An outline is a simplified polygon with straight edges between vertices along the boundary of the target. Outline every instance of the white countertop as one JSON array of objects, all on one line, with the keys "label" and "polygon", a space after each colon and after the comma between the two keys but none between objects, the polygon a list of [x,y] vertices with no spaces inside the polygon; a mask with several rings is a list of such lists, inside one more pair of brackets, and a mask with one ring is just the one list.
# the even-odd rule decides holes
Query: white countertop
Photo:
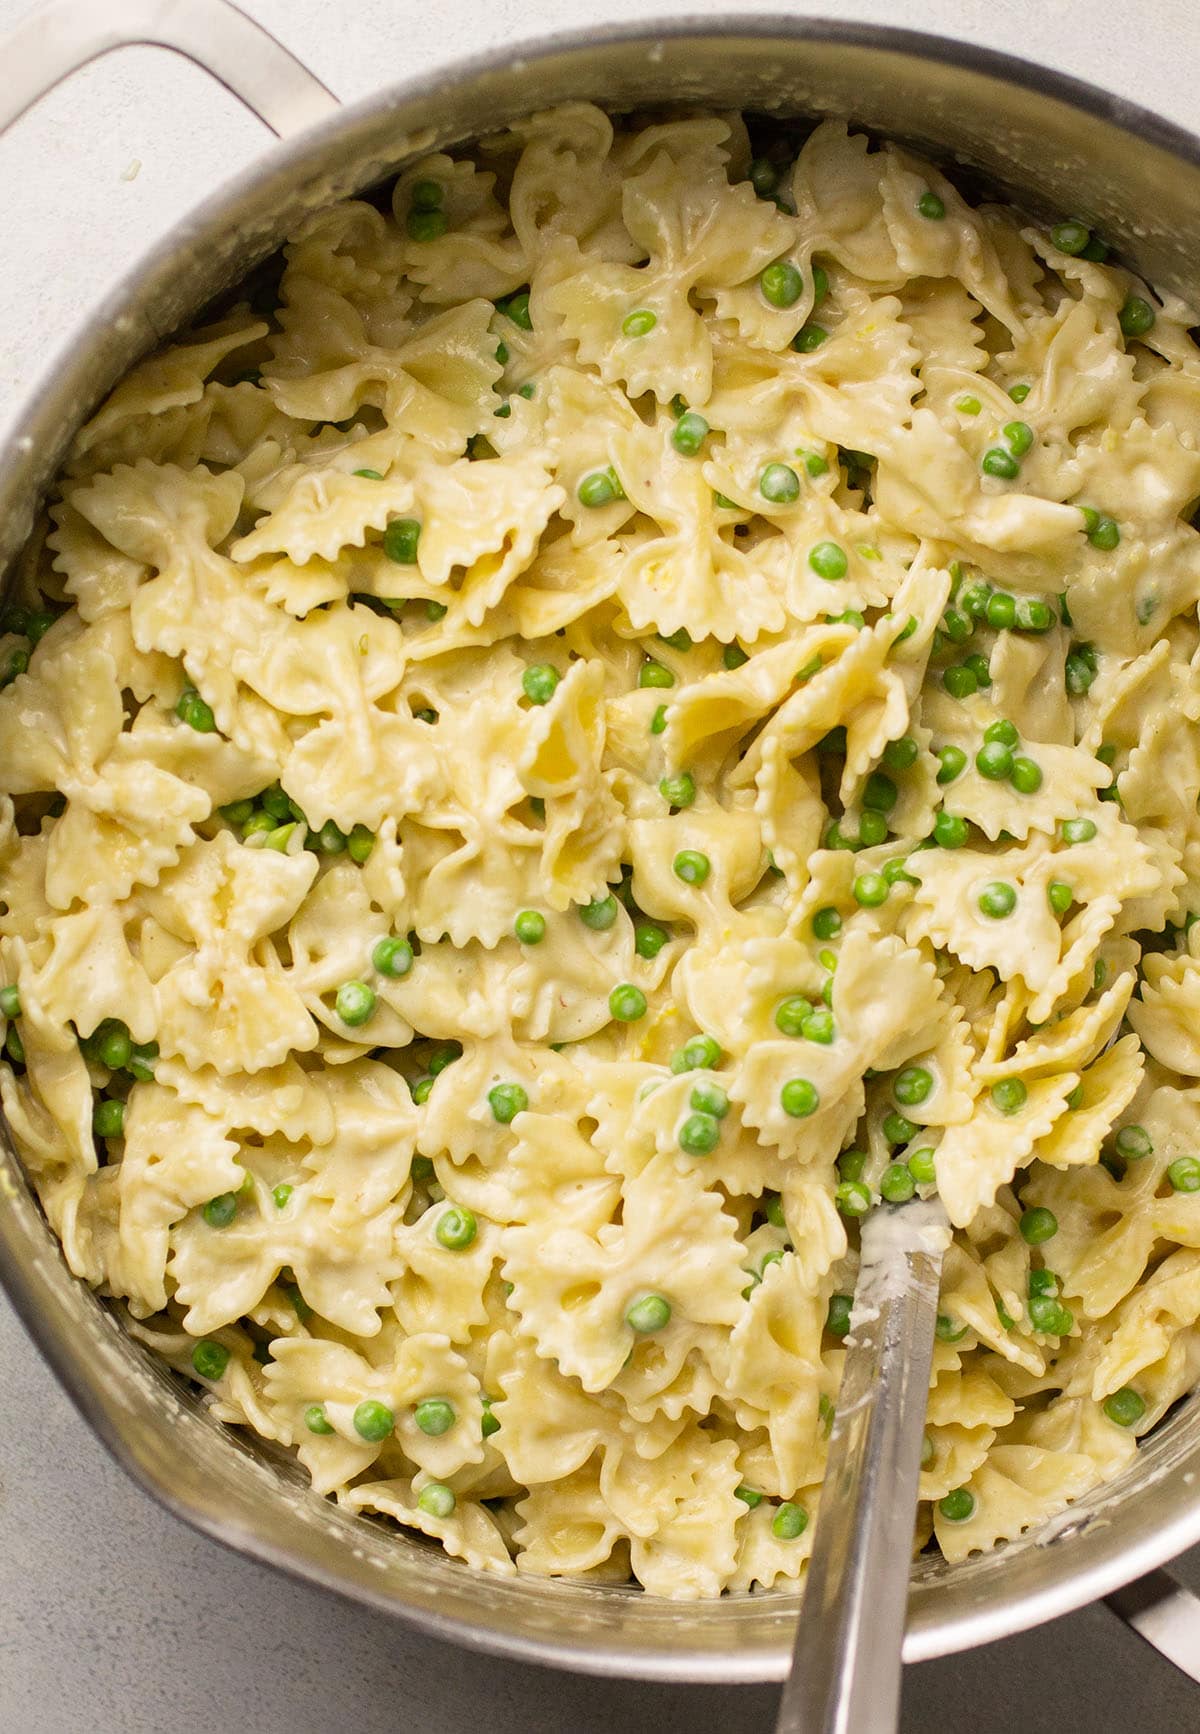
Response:
[{"label": "white countertop", "polygon": [[[466,1655],[232,1555],[164,1514],[117,1470],[71,1408],[2,1299],[0,1303],[0,1734],[341,1734],[452,1734],[477,1727],[491,1734],[587,1734],[617,1727],[667,1734],[763,1734],[775,1716],[774,1688],[669,1688],[591,1681]],[[135,48],[80,72],[0,141],[0,178],[5,204],[0,295],[0,425],[70,333],[79,310],[186,209],[270,141],[239,104],[187,63],[161,50]],[[1177,1734],[1200,1725],[1200,1695],[1098,1606],[988,1649],[908,1671],[904,1729],[980,1734],[1071,1734],[1136,1727],[1138,1734]],[[1200,62],[1200,8],[1191,0],[1090,0],[845,0],[837,6],[775,1],[778,10],[928,28],[1072,72],[1194,128],[1200,118],[1193,71]],[[437,70],[454,56],[592,20],[766,13],[770,0],[547,0],[539,9],[515,0],[246,0],[242,4],[346,99],[364,95],[388,75]],[[27,0],[0,0],[0,37],[31,9]],[[1181,1562],[1180,1575],[1200,1589],[1200,1548]]]}]

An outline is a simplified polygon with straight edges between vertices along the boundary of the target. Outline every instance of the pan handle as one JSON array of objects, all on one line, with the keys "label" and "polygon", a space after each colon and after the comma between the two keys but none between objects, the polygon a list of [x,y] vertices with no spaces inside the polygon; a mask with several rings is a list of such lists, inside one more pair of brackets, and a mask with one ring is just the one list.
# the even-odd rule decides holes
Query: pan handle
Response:
[{"label": "pan handle", "polygon": [[341,107],[336,97],[274,37],[228,0],[54,0],[29,15],[4,42],[0,56],[5,72],[0,84],[0,134],[72,72],[114,49],[134,45],[157,45],[179,52],[219,81],[279,137],[287,137],[334,115]]},{"label": "pan handle", "polygon": [[1106,1606],[1164,1657],[1200,1686],[1200,1599],[1163,1569],[1156,1569],[1105,1597]]}]

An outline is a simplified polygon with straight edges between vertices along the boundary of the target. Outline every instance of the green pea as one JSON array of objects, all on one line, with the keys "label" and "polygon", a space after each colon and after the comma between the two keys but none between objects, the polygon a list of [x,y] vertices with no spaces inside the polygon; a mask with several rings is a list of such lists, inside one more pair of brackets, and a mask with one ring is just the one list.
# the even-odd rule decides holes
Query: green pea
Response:
[{"label": "green pea", "polygon": [[1121,538],[1120,528],[1116,520],[1107,515],[1092,513],[1092,519],[1087,528],[1087,541],[1098,550],[1108,552],[1113,550],[1119,545]]},{"label": "green pea", "polygon": [[935,842],[940,848],[960,848],[967,842],[968,830],[966,819],[943,811],[938,813],[935,819],[932,835]]},{"label": "green pea", "polygon": [[1086,818],[1078,818],[1060,821],[1060,835],[1063,842],[1069,844],[1079,844],[1091,841],[1097,836],[1097,828],[1094,822]]},{"label": "green pea", "polygon": [[696,788],[694,780],[687,771],[664,777],[659,784],[659,793],[672,808],[683,809],[691,806],[695,800]]},{"label": "green pea", "polygon": [[814,308],[820,305],[827,296],[829,284],[828,274],[822,266],[814,262],[811,266],[811,273],[813,289],[813,304]]},{"label": "green pea", "polygon": [[763,497],[770,502],[780,504],[790,504],[798,498],[800,490],[799,478],[793,468],[781,463],[772,463],[765,468],[760,476],[759,489]]},{"label": "green pea", "polygon": [[916,1184],[932,1184],[936,1183],[935,1153],[932,1148],[926,1147],[912,1153],[907,1160],[908,1171]]},{"label": "green pea", "polygon": [[883,869],[883,876],[888,886],[893,886],[898,883],[915,884],[920,882],[907,872],[907,857],[898,857],[886,863]]},{"label": "green pea", "polygon": [[976,1498],[969,1488],[961,1487],[948,1492],[938,1503],[938,1508],[941,1515],[947,1522],[958,1523],[969,1521],[976,1511]]},{"label": "green pea", "polygon": [[1016,1078],[1007,1078],[998,1081],[992,1085],[990,1094],[994,1105],[998,1111],[1006,1115],[1012,1115],[1021,1111],[1027,1101],[1028,1091],[1023,1081]]},{"label": "green pea", "polygon": [[750,1509],[755,1509],[762,1503],[764,1496],[762,1492],[744,1484],[734,1489],[734,1496],[744,1503]]},{"label": "green pea", "polygon": [[1011,480],[1019,474],[1020,466],[1018,459],[1008,450],[999,446],[988,448],[981,461],[981,469],[987,475],[1002,479]]},{"label": "green pea", "polygon": [[977,687],[982,690],[989,689],[992,683],[987,659],[983,654],[976,652],[964,658],[962,666],[969,673],[974,676]]},{"label": "green pea", "polygon": [[418,548],[422,527],[418,520],[411,518],[396,518],[387,523],[383,539],[383,547],[386,557],[397,564],[412,565],[418,561]]},{"label": "green pea", "polygon": [[1014,421],[1005,425],[1002,431],[1005,439],[1012,453],[1019,458],[1027,454],[1034,444],[1034,433],[1027,423],[1020,421]]},{"label": "green pea", "polygon": [[97,1033],[100,1037],[95,1051],[101,1064],[111,1071],[122,1070],[127,1066],[132,1055],[132,1043],[127,1027],[118,1020],[106,1020]]},{"label": "green pea", "polygon": [[1145,1415],[1147,1406],[1142,1397],[1130,1386],[1124,1386],[1110,1395],[1102,1405],[1104,1414],[1116,1424],[1123,1427],[1132,1427]]},{"label": "green pea", "polygon": [[1139,1125],[1127,1125],[1117,1131],[1114,1142],[1117,1152],[1127,1160],[1140,1160],[1153,1153],[1154,1146],[1151,1138],[1144,1128]]},{"label": "green pea", "polygon": [[[669,688],[675,685],[675,676],[671,670],[655,660],[649,658],[639,669],[638,684],[640,688]],[[663,731],[654,727],[652,722],[652,732],[658,733]],[[663,728],[665,726],[665,707],[661,707],[664,718]]]},{"label": "green pea", "polygon": [[835,1188],[834,1201],[839,1213],[850,1218],[861,1217],[868,1212],[872,1204],[872,1195],[870,1190],[862,1181],[848,1180],[842,1182]]},{"label": "green pea", "polygon": [[202,733],[213,733],[216,726],[213,712],[209,705],[201,698],[194,688],[189,687],[184,690],[176,706],[176,714],[180,720],[197,732]]},{"label": "green pea", "polygon": [[1062,881],[1055,880],[1049,883],[1047,887],[1047,898],[1050,909],[1058,917],[1063,916],[1070,907],[1073,901],[1073,891],[1071,886]]},{"label": "green pea", "polygon": [[973,695],[978,689],[978,680],[973,671],[964,665],[950,666],[944,672],[942,678],[945,689],[954,699],[963,700]]},{"label": "green pea", "polygon": [[1166,1178],[1174,1191],[1185,1194],[1200,1192],[1200,1159],[1192,1156],[1185,1156],[1174,1161],[1166,1168]]},{"label": "green pea", "polygon": [[437,209],[414,209],[408,212],[405,223],[406,232],[411,240],[420,243],[428,243],[445,235],[449,226],[448,218],[444,211]]},{"label": "green pea", "polygon": [[808,564],[816,575],[827,581],[836,581],[845,577],[848,569],[848,558],[841,546],[834,541],[824,541],[812,546],[808,556]]},{"label": "green pea", "polygon": [[789,260],[778,260],[765,267],[759,275],[759,286],[764,299],[772,306],[783,309],[793,306],[803,293],[803,278],[798,268]]},{"label": "green pea", "polygon": [[437,1482],[429,1482],[421,1490],[417,1497],[417,1506],[425,1513],[440,1519],[445,1519],[452,1515],[456,1507],[456,1496],[450,1486]]},{"label": "green pea", "polygon": [[1019,742],[1019,733],[1015,726],[1009,719],[1001,718],[986,727],[983,737],[985,744],[998,744],[1013,749]]},{"label": "green pea", "polygon": [[363,865],[369,859],[376,841],[375,835],[364,825],[355,823],[347,839],[347,851],[356,864]]},{"label": "green pea", "polygon": [[896,1074],[893,1084],[893,1093],[896,1101],[902,1106],[913,1106],[923,1104],[933,1091],[935,1081],[933,1075],[927,1068],[915,1065],[906,1067]]},{"label": "green pea", "polygon": [[432,622],[437,622],[444,618],[448,611],[448,605],[431,599],[426,602],[425,612],[428,619]]},{"label": "green pea", "polygon": [[191,1355],[191,1363],[194,1370],[200,1377],[215,1383],[223,1377],[231,1357],[231,1351],[222,1344],[212,1339],[202,1339],[194,1345]]},{"label": "green pea", "polygon": [[413,1418],[420,1431],[430,1437],[441,1437],[455,1424],[457,1418],[455,1409],[450,1402],[439,1398],[428,1398],[416,1405]]},{"label": "green pea", "polygon": [[372,964],[381,975],[396,979],[405,977],[412,969],[414,958],[412,946],[406,938],[390,936],[379,939],[372,951]]},{"label": "green pea", "polygon": [[1048,631],[1055,622],[1054,612],[1047,603],[1037,598],[1021,597],[1016,599],[1015,610],[1015,625],[1020,630],[1039,634]]},{"label": "green pea", "polygon": [[205,1222],[214,1229],[224,1229],[232,1223],[236,1215],[238,1203],[238,1198],[236,1192],[228,1192],[211,1198],[203,1205],[201,1213]]},{"label": "green pea", "polygon": [[229,803],[219,808],[220,815],[228,822],[238,828],[244,825],[254,812],[254,802],[248,798],[244,799]]},{"label": "green pea", "polygon": [[979,399],[972,395],[964,395],[957,399],[954,406],[960,413],[973,417],[981,413],[982,405]]},{"label": "green pea", "polygon": [[342,984],[337,991],[335,1002],[335,1011],[343,1023],[350,1027],[358,1027],[366,1023],[375,1012],[377,1000],[374,991],[364,982],[353,980]]},{"label": "green pea", "polygon": [[530,311],[530,299],[528,290],[520,290],[496,303],[497,309],[522,329],[529,331],[533,329]]},{"label": "green pea", "polygon": [[893,1145],[906,1144],[916,1136],[918,1128],[910,1119],[895,1112],[889,1112],[882,1122],[882,1132],[887,1141]]},{"label": "green pea", "polygon": [[884,815],[868,808],[860,814],[858,845],[862,847],[872,847],[884,842],[888,834],[888,824]]},{"label": "green pea", "polygon": [[1053,1212],[1043,1207],[1035,1207],[1023,1211],[1018,1224],[1022,1238],[1031,1246],[1041,1245],[1057,1235],[1059,1224]]},{"label": "green pea", "polygon": [[831,906],[826,906],[816,911],[811,921],[812,932],[818,940],[827,940],[836,937],[842,926],[842,918],[836,909]]},{"label": "green pea", "polygon": [[657,325],[657,315],[649,309],[637,309],[626,315],[622,322],[622,334],[630,338],[639,338],[648,334]]},{"label": "green pea", "polygon": [[918,743],[913,737],[906,735],[889,742],[883,752],[881,762],[887,770],[898,773],[905,771],[915,763],[919,753]]},{"label": "green pea", "polygon": [[671,437],[672,446],[681,456],[692,457],[699,454],[710,431],[710,425],[704,417],[693,411],[688,411],[679,417],[675,424]]},{"label": "green pea", "polygon": [[940,785],[944,786],[956,780],[966,766],[967,756],[963,750],[951,743],[938,751],[939,769],[936,775],[936,782]]},{"label": "green pea", "polygon": [[1014,626],[1016,619],[1016,602],[1014,597],[1006,592],[992,592],[986,607],[985,617],[988,624],[998,630],[1005,630]]},{"label": "green pea", "polygon": [[728,1094],[714,1079],[699,1081],[690,1092],[689,1105],[694,1111],[708,1115],[719,1121],[727,1116],[730,1106]]},{"label": "green pea", "polygon": [[514,921],[514,933],[519,942],[528,945],[536,945],[544,939],[546,928],[545,918],[540,912],[532,910],[523,910],[518,913]]},{"label": "green pea", "polygon": [[710,859],[702,852],[688,849],[677,852],[672,863],[674,873],[681,881],[695,887],[703,885],[709,876],[711,869]]},{"label": "green pea", "polygon": [[1013,788],[1020,794],[1034,794],[1041,787],[1043,780],[1043,773],[1040,766],[1033,760],[1021,754],[1013,758],[1010,780]]},{"label": "green pea", "polygon": [[517,1082],[503,1082],[495,1085],[489,1090],[487,1099],[494,1118],[499,1124],[508,1125],[520,1113],[528,1109],[529,1101],[527,1091]]},{"label": "green pea", "polygon": [[[775,169],[768,159],[759,157],[752,160],[748,172],[748,178],[755,191],[760,197],[769,198],[774,194],[778,183],[778,177]],[[739,1488],[737,1496],[741,1497],[742,1492]]]},{"label": "green pea", "polygon": [[612,927],[617,917],[618,908],[616,899],[611,893],[578,907],[579,917],[586,926],[595,931],[604,931]]},{"label": "green pea", "polygon": [[427,1065],[429,1073],[435,1077],[462,1056],[462,1045],[452,1040],[437,1046],[429,1055]]},{"label": "green pea", "polygon": [[849,1333],[853,1303],[853,1296],[843,1293],[835,1293],[829,1299],[825,1328],[830,1334],[838,1338],[844,1338]]},{"label": "green pea", "polygon": [[1083,647],[1078,647],[1067,655],[1065,662],[1065,682],[1068,693],[1074,696],[1085,696],[1098,675],[1094,656],[1089,656]]},{"label": "green pea", "polygon": [[807,1511],[796,1502],[786,1501],[779,1506],[771,1523],[772,1534],[782,1540],[793,1540],[802,1535],[808,1526],[809,1518]]},{"label": "green pea", "polygon": [[[309,845],[321,853],[333,856],[344,852],[346,845],[346,836],[333,820],[329,820],[315,832],[310,830],[308,840]],[[289,830],[294,827],[280,827]]]},{"label": "green pea", "polygon": [[808,1117],[816,1111],[819,1105],[819,1093],[816,1087],[810,1080],[803,1078],[794,1078],[785,1083],[780,1092],[780,1103],[784,1111],[789,1117],[798,1118]]},{"label": "green pea", "polygon": [[975,757],[975,765],[980,775],[989,780],[1003,781],[1008,779],[1013,769],[1013,756],[1010,750],[999,741],[990,741],[986,740]]},{"label": "green pea", "polygon": [[803,1022],[801,1033],[804,1039],[823,1045],[830,1045],[835,1038],[836,1030],[832,1013],[825,1005],[813,1008]]},{"label": "green pea", "polygon": [[473,1243],[477,1234],[477,1220],[470,1208],[455,1206],[442,1213],[435,1226],[435,1236],[440,1245],[449,1250],[464,1250]]},{"label": "green pea", "polygon": [[394,1411],[387,1405],[377,1399],[365,1399],[356,1406],[353,1416],[353,1427],[363,1440],[373,1443],[383,1442],[393,1431],[395,1424]]},{"label": "green pea", "polygon": [[938,1314],[935,1325],[935,1334],[938,1340],[949,1343],[959,1342],[967,1333],[968,1326],[964,1325],[958,1326],[953,1319],[946,1315]]},{"label": "green pea", "polygon": [[414,1104],[421,1105],[427,1101],[432,1091],[435,1080],[432,1076],[426,1076],[413,1081],[410,1086],[410,1091]]},{"label": "green pea", "polygon": [[560,680],[559,672],[551,665],[545,664],[527,666],[522,676],[522,688],[525,695],[533,704],[540,706],[548,703],[553,696]]},{"label": "green pea", "polygon": [[314,1403],[307,1406],[304,1412],[304,1424],[308,1431],[317,1436],[329,1436],[334,1434],[335,1429],[328,1420],[323,1403]]},{"label": "green pea", "polygon": [[1123,334],[1127,337],[1141,337],[1154,326],[1156,319],[1156,311],[1152,305],[1141,297],[1130,295],[1126,299],[1118,315],[1118,323]]},{"label": "green pea", "polygon": [[145,1044],[133,1044],[130,1058],[125,1069],[138,1081],[148,1082],[153,1080],[155,1064],[159,1056],[159,1044],[153,1041]]},{"label": "green pea", "polygon": [[724,647],[722,655],[723,666],[728,670],[733,671],[743,666],[749,661],[749,657],[739,644],[734,643]]},{"label": "green pea", "polygon": [[631,1022],[640,1020],[647,1012],[647,1000],[642,990],[632,983],[622,983],[613,988],[609,996],[609,1007],[612,1017],[621,1022]]},{"label": "green pea", "polygon": [[640,922],[635,927],[634,949],[638,956],[648,960],[654,959],[669,941],[669,935],[661,926],[650,922]]},{"label": "green pea", "polygon": [[864,907],[880,907],[887,899],[891,888],[882,873],[871,871],[858,876],[853,881],[852,890],[855,901]]},{"label": "green pea", "polygon": [[720,1126],[717,1118],[706,1112],[693,1112],[686,1117],[679,1128],[678,1141],[682,1151],[693,1156],[706,1156],[716,1148],[720,1135]]},{"label": "green pea", "polygon": [[1003,881],[991,881],[981,892],[978,899],[978,909],[986,916],[992,919],[1002,919],[1012,914],[1017,902],[1017,895],[1014,887]]},{"label": "green pea", "polygon": [[660,704],[654,711],[650,725],[650,734],[658,735],[664,732],[667,726],[667,708],[666,704]]},{"label": "green pea", "polygon": [[778,1194],[770,1193],[765,1193],[763,1199],[763,1207],[767,1220],[771,1225],[782,1229],[786,1228],[786,1221],[782,1201]]},{"label": "green pea", "polygon": [[941,624],[941,632],[954,643],[962,643],[971,637],[974,629],[970,618],[953,608],[948,608],[944,613]]},{"label": "green pea", "polygon": [[289,1201],[294,1189],[292,1185],[282,1181],[272,1188],[272,1200],[276,1208],[280,1210],[284,1209]]},{"label": "green pea", "polygon": [[1030,1322],[1036,1331],[1059,1337],[1069,1335],[1074,1325],[1074,1315],[1057,1299],[1048,1295],[1033,1295],[1029,1298],[1028,1311]]},{"label": "green pea", "polygon": [[888,814],[894,807],[898,799],[898,789],[896,783],[883,771],[872,771],[867,778],[862,797],[862,806],[868,810]]},{"label": "green pea", "polygon": [[671,1071],[676,1074],[698,1069],[711,1069],[719,1063],[721,1056],[721,1046],[712,1035],[702,1034],[688,1040],[672,1057],[670,1063]]},{"label": "green pea", "polygon": [[808,321],[791,341],[791,349],[798,353],[811,353],[818,349],[827,339],[829,334],[826,328],[813,321]]},{"label": "green pea", "polygon": [[481,1419],[481,1437],[486,1439],[492,1436],[501,1429],[501,1423],[498,1417],[493,1414],[492,1407],[495,1399],[485,1394],[481,1394],[481,1401],[483,1412]]},{"label": "green pea", "polygon": [[1008,394],[1013,402],[1019,404],[1023,403],[1028,397],[1032,388],[1030,384],[1024,382],[1020,382],[1009,387]]},{"label": "green pea", "polygon": [[[96,1136],[105,1139],[120,1138],[123,1134],[125,1104],[116,1098],[105,1098],[97,1102],[93,1114],[93,1130]],[[12,1040],[17,1034],[15,1028],[10,1028],[9,1034],[10,1052]]]},{"label": "green pea", "polygon": [[610,466],[587,474],[578,484],[577,497],[580,503],[587,508],[599,508],[625,498],[624,489],[614,469]]},{"label": "green pea", "polygon": [[1051,231],[1051,240],[1058,250],[1071,255],[1080,255],[1091,239],[1090,230],[1083,224],[1075,220],[1067,220],[1053,227]]},{"label": "green pea", "polygon": [[649,1293],[630,1304],[624,1315],[627,1326],[639,1335],[653,1334],[664,1329],[669,1324],[672,1314],[671,1305],[664,1296],[656,1293]]},{"label": "green pea", "polygon": [[915,1179],[906,1164],[896,1162],[887,1166],[880,1179],[880,1194],[886,1201],[894,1203],[905,1202],[914,1195],[916,1187]]},{"label": "green pea", "polygon": [[941,197],[930,189],[926,189],[917,200],[916,209],[923,218],[933,221],[939,221],[945,218],[945,206]]},{"label": "green pea", "polygon": [[775,1021],[777,1028],[786,1036],[797,1038],[802,1035],[804,1022],[813,1009],[810,1002],[802,996],[790,996],[781,1002],[776,1010]]}]

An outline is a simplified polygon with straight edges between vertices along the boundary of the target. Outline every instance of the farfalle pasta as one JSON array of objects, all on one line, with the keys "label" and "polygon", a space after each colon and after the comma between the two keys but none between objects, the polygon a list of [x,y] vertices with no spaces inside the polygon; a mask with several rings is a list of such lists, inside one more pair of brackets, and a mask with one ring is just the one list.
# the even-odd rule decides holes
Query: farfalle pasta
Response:
[{"label": "farfalle pasta", "polygon": [[952,1561],[1017,1536],[1116,1474],[1200,1373],[1200,694],[1200,363],[1186,306],[1156,296],[1074,217],[1046,231],[1006,207],[972,207],[933,166],[828,120],[806,134],[719,114],[620,124],[579,103],[408,166],[383,197],[316,212],[284,251],[280,280],[135,368],[76,438],[0,624],[0,1099],[25,1166],[72,1270],[117,1304],[129,1329],[207,1393],[215,1416],[296,1453],[318,1493],[424,1536],[476,1570],[573,1575],[684,1599],[796,1586],[811,1548],[865,1213],[936,1190],[951,1220],[928,1408],[918,1535]]}]

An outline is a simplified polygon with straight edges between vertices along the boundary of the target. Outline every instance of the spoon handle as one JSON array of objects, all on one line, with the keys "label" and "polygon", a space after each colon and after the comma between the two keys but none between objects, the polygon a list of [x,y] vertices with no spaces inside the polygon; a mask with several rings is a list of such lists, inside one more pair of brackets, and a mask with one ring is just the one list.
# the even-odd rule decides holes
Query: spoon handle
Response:
[{"label": "spoon handle", "polygon": [[915,1202],[899,1208],[877,1207],[863,1227],[861,1260],[842,1379],[790,1675],[784,1689],[776,1734],[893,1734],[898,1722],[903,1641],[923,1436],[942,1258],[947,1235],[940,1205]]}]

